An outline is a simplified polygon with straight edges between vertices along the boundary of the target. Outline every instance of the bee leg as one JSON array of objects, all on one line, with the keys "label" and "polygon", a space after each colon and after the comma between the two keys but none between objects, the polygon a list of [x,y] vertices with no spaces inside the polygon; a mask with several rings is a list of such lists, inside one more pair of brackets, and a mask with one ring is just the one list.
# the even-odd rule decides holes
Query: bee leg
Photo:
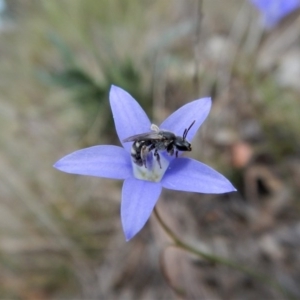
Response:
[{"label": "bee leg", "polygon": [[148,151],[149,152],[151,152],[154,148],[155,150],[155,145],[153,144],[149,146]]},{"label": "bee leg", "polygon": [[146,166],[144,167],[147,168],[146,161],[147,156],[149,152],[149,150],[146,145],[143,145],[141,149],[141,155],[142,165]]},{"label": "bee leg", "polygon": [[178,158],[178,152],[177,150],[175,154],[176,158]]},{"label": "bee leg", "polygon": [[174,154],[174,146],[171,144],[170,143],[167,147],[167,153],[171,156],[175,155]]},{"label": "bee leg", "polygon": [[161,170],[162,168],[160,160],[160,156],[157,150],[154,151],[154,156],[155,156],[160,167]]}]

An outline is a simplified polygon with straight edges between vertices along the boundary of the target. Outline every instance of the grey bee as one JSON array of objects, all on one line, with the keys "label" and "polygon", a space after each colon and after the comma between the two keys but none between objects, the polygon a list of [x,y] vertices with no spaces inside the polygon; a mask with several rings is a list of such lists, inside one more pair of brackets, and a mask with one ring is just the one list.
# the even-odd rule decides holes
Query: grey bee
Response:
[{"label": "grey bee", "polygon": [[151,132],[143,133],[131,136],[123,140],[123,142],[134,142],[131,149],[131,155],[134,162],[139,166],[146,166],[146,160],[148,153],[154,150],[154,155],[161,169],[160,156],[158,151],[162,151],[166,150],[171,157],[175,153],[176,157],[178,157],[178,151],[192,151],[191,145],[186,139],[187,134],[196,121],[194,120],[188,128],[183,131],[183,136],[176,136],[173,132],[161,129],[157,126],[153,124],[151,126]]}]

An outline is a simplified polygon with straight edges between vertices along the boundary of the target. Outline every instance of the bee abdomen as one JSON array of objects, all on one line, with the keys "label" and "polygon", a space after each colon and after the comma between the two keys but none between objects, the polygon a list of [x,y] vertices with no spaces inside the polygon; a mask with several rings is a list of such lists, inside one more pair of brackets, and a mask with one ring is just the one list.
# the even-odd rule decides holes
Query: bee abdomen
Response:
[{"label": "bee abdomen", "polygon": [[131,156],[133,160],[133,162],[140,166],[146,165],[145,164],[145,156],[144,159],[143,161],[142,152],[146,150],[147,147],[148,149],[150,145],[151,147],[151,141],[147,140],[145,141],[141,140],[139,141],[135,141],[132,146],[131,151]]},{"label": "bee abdomen", "polygon": [[131,151],[131,156],[134,162],[135,163],[140,166],[144,165],[141,157],[141,149],[145,143],[145,141],[135,141],[132,146]]}]

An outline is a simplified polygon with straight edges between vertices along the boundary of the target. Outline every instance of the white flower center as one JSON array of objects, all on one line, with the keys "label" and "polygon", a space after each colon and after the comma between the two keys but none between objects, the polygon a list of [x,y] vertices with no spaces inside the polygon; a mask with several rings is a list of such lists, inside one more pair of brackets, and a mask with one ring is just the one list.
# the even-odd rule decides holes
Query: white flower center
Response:
[{"label": "white flower center", "polygon": [[165,151],[161,153],[162,152],[159,153],[160,157],[160,165],[157,160],[154,156],[152,151],[147,155],[146,167],[144,166],[140,166],[133,162],[133,159],[132,161],[133,171],[135,178],[142,180],[150,181],[155,182],[159,182],[162,178],[168,168],[170,163],[172,159]]}]

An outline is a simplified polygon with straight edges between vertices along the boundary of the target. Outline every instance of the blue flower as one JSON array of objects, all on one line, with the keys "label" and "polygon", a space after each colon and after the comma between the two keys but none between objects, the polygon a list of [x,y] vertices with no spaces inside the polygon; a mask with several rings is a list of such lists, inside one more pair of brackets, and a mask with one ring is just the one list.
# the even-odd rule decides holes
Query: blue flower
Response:
[{"label": "blue flower", "polygon": [[[127,241],[134,237],[143,227],[149,218],[163,188],[191,192],[216,194],[237,191],[225,177],[208,166],[191,158],[181,157],[181,152],[176,159],[176,155],[170,156],[166,151],[160,151],[160,167],[152,151],[148,154],[146,166],[139,166],[132,161],[131,152],[132,142],[122,142],[128,137],[150,131],[151,124],[145,112],[129,93],[118,87],[112,86],[110,92],[110,103],[117,133],[123,147],[108,145],[99,145],[76,151],[64,157],[57,162],[53,167],[68,173],[124,180],[122,191],[121,217],[124,233]],[[191,142],[196,132],[208,115],[211,107],[211,98],[203,98],[184,105],[167,118],[159,127],[173,132],[178,136],[182,136],[185,129],[189,127],[194,120],[196,121],[187,134],[187,140]]]},{"label": "blue flower", "polygon": [[251,0],[252,3],[260,10],[263,15],[263,20],[264,24],[267,28],[271,28],[275,26],[280,20],[292,12],[299,7],[300,7],[300,0]]}]

